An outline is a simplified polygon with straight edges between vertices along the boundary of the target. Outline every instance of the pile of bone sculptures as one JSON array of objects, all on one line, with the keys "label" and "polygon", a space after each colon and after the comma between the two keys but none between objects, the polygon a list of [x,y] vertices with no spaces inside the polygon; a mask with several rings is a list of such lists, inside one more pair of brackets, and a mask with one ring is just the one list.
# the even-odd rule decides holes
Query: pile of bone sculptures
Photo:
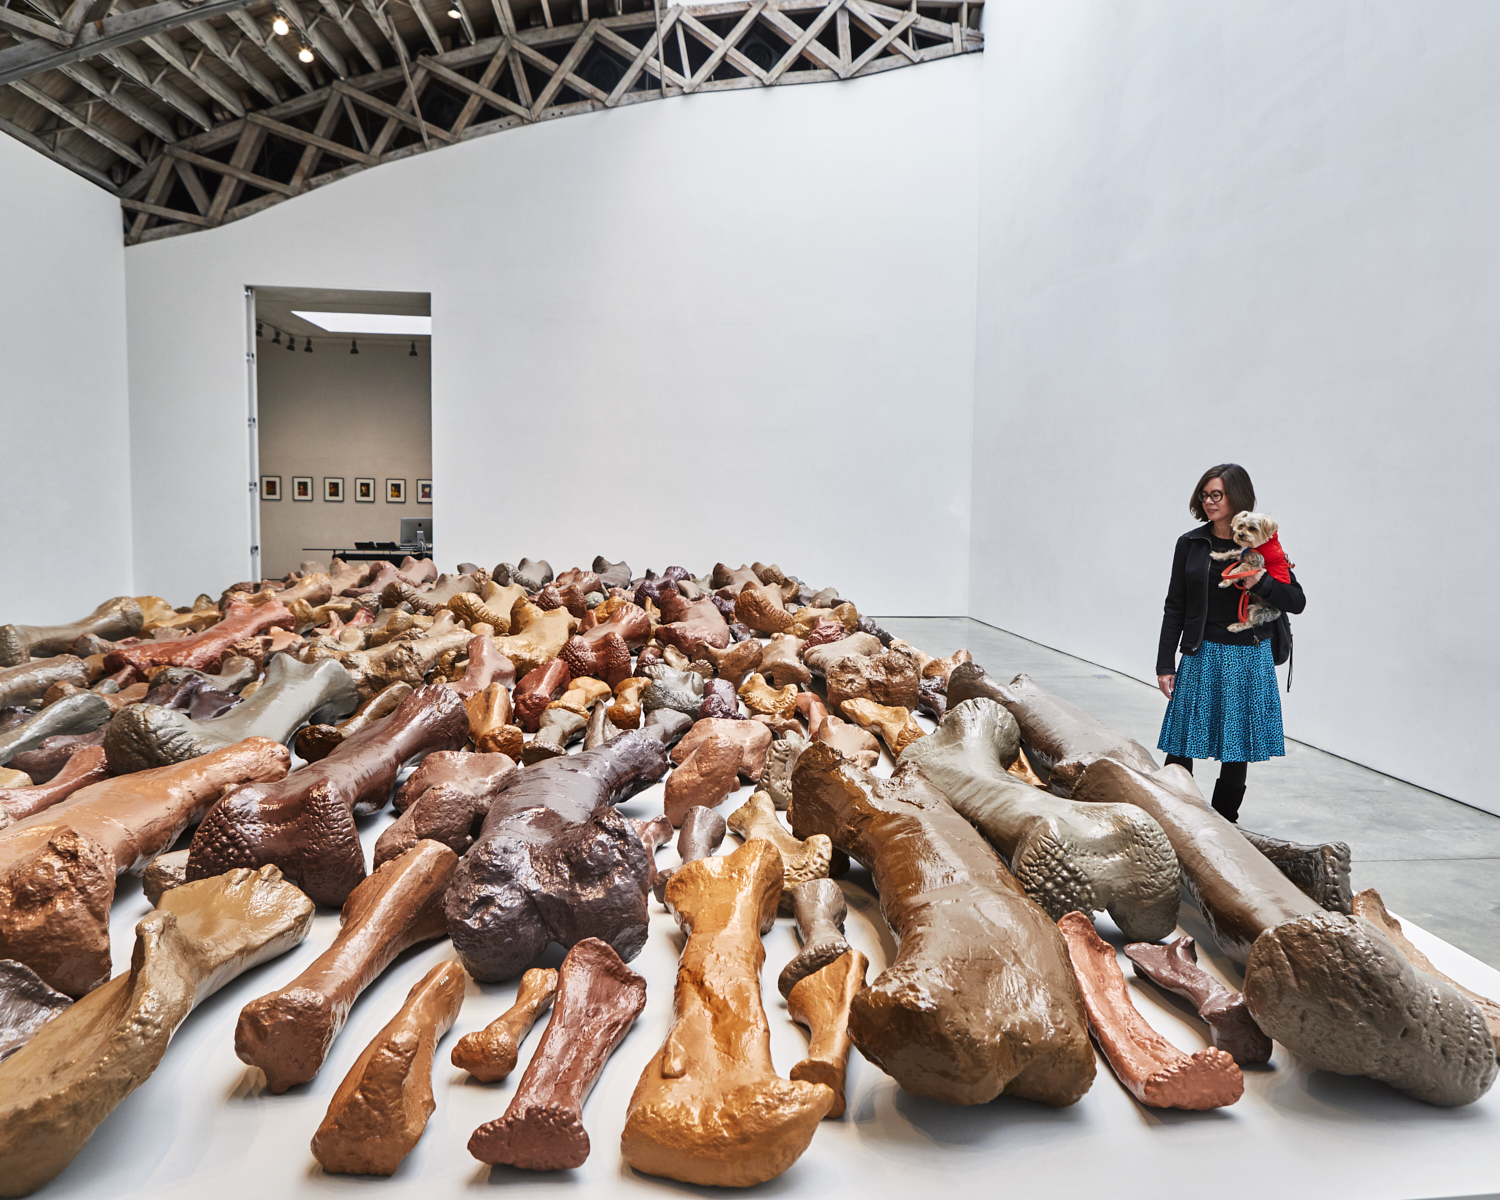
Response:
[{"label": "pile of bone sculptures", "polygon": [[[1435,973],[1373,893],[1349,895],[1347,846],[1299,846],[1238,831],[1206,805],[1189,777],[1022,676],[1002,686],[960,652],[939,660],[887,635],[831,589],[815,591],[771,565],[646,575],[603,559],[556,576],[545,561],[437,575],[432,563],[315,566],[173,609],[156,597],[114,598],[71,625],[0,627],[0,1196],[29,1194],[62,1171],[97,1126],[150,1075],[194,1006],[235,977],[303,941],[318,906],[341,913],[333,943],[293,978],[273,977],[235,1019],[233,1049],[278,1095],[331,1067],[345,1073],[310,1144],[326,1172],[391,1175],[418,1142],[437,1103],[432,1076],[441,1039],[460,1021],[466,981],[519,981],[514,1005],[490,1021],[465,1021],[450,1061],[485,1085],[510,1076],[531,1029],[543,1026],[508,1105],[472,1132],[467,1149],[480,1162],[542,1171],[578,1167],[592,1153],[584,1102],[648,1001],[645,979],[631,967],[662,904],[684,934],[668,1035],[643,1069],[625,1115],[620,1156],[632,1170],[697,1185],[748,1186],[780,1176],[805,1151],[822,1120],[842,1117],[851,1048],[917,1095],[969,1106],[1006,1094],[1066,1107],[1094,1083],[1095,1043],[1127,1091],[1145,1106],[1206,1109],[1235,1103],[1245,1088],[1240,1066],[1269,1060],[1274,1039],[1313,1067],[1379,1079],[1436,1106],[1472,1103],[1494,1082],[1500,1007]],[[420,977],[367,1046],[338,1044],[354,1002],[408,947],[449,938],[453,955]],[[1205,1045],[1185,1053],[1151,1027],[1094,919],[1107,912],[1139,977],[1186,1000],[1203,1020]],[[779,917],[793,923],[801,951],[772,968],[790,1018],[809,1031],[807,1055],[783,1077],[772,1064],[761,941]],[[868,867],[897,952],[877,970],[844,936],[848,859]],[[109,919],[120,874],[140,875],[151,904],[127,963],[110,954]],[[1184,891],[1245,980],[1238,992],[1199,966],[1193,939],[1173,936]],[[616,806],[660,783],[661,814],[632,821]],[[390,805],[369,862],[359,831]],[[556,970],[536,965],[554,943],[567,951]],[[672,845],[680,865],[657,868],[657,849]]]}]

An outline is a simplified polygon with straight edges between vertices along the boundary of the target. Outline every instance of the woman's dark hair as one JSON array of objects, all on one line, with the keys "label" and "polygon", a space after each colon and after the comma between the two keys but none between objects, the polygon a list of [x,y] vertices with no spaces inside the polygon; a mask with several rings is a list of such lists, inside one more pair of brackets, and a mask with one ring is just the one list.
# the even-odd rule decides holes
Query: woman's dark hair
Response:
[{"label": "woman's dark hair", "polygon": [[1193,516],[1200,521],[1208,520],[1203,510],[1200,495],[1212,479],[1220,478],[1233,512],[1253,511],[1255,507],[1255,491],[1249,475],[1243,467],[1235,463],[1223,463],[1206,470],[1192,491],[1189,508]]}]

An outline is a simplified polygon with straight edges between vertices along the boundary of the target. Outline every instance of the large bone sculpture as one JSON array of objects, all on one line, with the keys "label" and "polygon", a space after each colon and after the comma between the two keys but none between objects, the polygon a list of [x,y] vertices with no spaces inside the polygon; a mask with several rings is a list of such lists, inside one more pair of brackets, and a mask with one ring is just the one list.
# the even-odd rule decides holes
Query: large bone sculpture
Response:
[{"label": "large bone sculpture", "polygon": [[1149,752],[1138,743],[1105,726],[1083,710],[1040,687],[1026,674],[1018,674],[1008,686],[994,683],[977,664],[971,662],[958,665],[949,675],[946,697],[950,708],[970,699],[983,697],[999,702],[1015,717],[1025,744],[1039,756],[1050,771],[1050,785],[1071,790],[1089,764],[1101,758],[1111,758],[1140,771],[1153,772],[1157,767]]},{"label": "large bone sculpture", "polygon": [[438,840],[461,855],[470,847],[504,779],[517,769],[513,760],[504,754],[473,754],[460,751],[439,751],[428,755],[397,793],[395,804],[400,817],[383,831],[375,845],[374,860],[377,866],[399,856],[422,839]]},{"label": "large bone sculpture", "polygon": [[384,865],[355,889],[342,910],[340,929],[331,946],[291,983],[244,1006],[233,1037],[239,1059],[264,1071],[269,1089],[277,1094],[315,1077],[357,998],[403,949],[443,936],[442,897],[457,865],[457,856],[441,843],[422,841],[399,858]]},{"label": "large bone sculpture", "polygon": [[0,1196],[26,1196],[59,1174],[109,1113],[152,1074],[179,1026],[195,1006],[247,969],[285,952],[308,935],[314,911],[312,903],[271,866],[256,871],[240,870],[173,890],[137,927],[130,972],[115,977],[52,1019],[21,1050],[0,1065]]},{"label": "large bone sculpture", "polygon": [[378,812],[387,801],[402,765],[427,752],[458,749],[468,738],[468,719],[461,698],[441,684],[418,688],[390,715],[347,738],[329,756],[273,784],[249,786],[228,793],[203,821],[192,841],[188,879],[206,878],[235,866],[255,866],[272,861],[319,904],[342,905],[366,875],[365,862],[353,817]]},{"label": "large bone sculpture", "polygon": [[662,1047],[645,1068],[630,1103],[621,1143],[624,1161],[635,1170],[698,1185],[744,1187],[779,1176],[801,1156],[836,1097],[826,1084],[781,1079],[772,1066],[768,1025],[760,997],[759,974],[765,957],[760,933],[774,918],[784,873],[779,854],[770,843],[754,839],[730,855],[702,859],[681,868],[667,885],[667,904],[688,936],[678,971],[673,1025]]},{"label": "large bone sculpture", "polygon": [[626,732],[596,749],[527,766],[504,781],[478,836],[462,860],[446,900],[448,930],[467,970],[480,981],[498,981],[519,975],[554,940],[568,948],[587,937],[600,937],[628,961],[644,943],[648,924],[647,889],[654,865],[636,830],[612,806],[662,778],[668,764],[663,743],[646,730]]},{"label": "large bone sculpture", "polygon": [[13,787],[0,789],[0,828],[41,812],[64,800],[80,789],[109,777],[103,747],[90,745],[71,755],[63,769],[47,783],[29,787]]},{"label": "large bone sculpture", "polygon": [[1351,867],[1351,850],[1345,842],[1332,842],[1314,845],[1293,842],[1253,833],[1241,828],[1242,836],[1271,860],[1274,865],[1303,892],[1328,911],[1351,913],[1353,896],[1350,879]]},{"label": "large bone sculpture", "polygon": [[900,945],[895,961],[855,998],[850,1033],[860,1050],[908,1091],[954,1104],[983,1104],[1003,1093],[1063,1106],[1079,1100],[1093,1082],[1094,1061],[1081,997],[1058,928],[1025,893],[987,843],[912,763],[904,763],[886,780],[845,762],[830,746],[814,745],[802,754],[793,777],[792,828],[800,838],[822,833],[873,872],[883,911]]},{"label": "large bone sculpture", "polygon": [[56,684],[70,684],[82,687],[89,685],[89,671],[83,659],[70,654],[63,654],[50,658],[32,660],[0,671],[0,708],[16,707],[41,698]]},{"label": "large bone sculpture", "polygon": [[0,628],[0,668],[25,664],[30,657],[61,654],[69,651],[80,638],[91,635],[108,640],[118,640],[140,633],[144,619],[140,604],[133,597],[119,596],[104,602],[89,615],[75,622],[53,626],[6,625]]},{"label": "large bone sculpture", "polygon": [[485,1083],[497,1082],[508,1076],[516,1066],[520,1046],[537,1019],[551,1007],[558,985],[558,971],[550,968],[531,968],[521,978],[515,1003],[498,1018],[483,1029],[460,1038],[451,1052],[451,1063]]},{"label": "large bone sculpture", "polygon": [[1140,1015],[1131,1000],[1112,946],[1099,937],[1088,914],[1073,911],[1058,921],[1087,1007],[1091,1031],[1122,1084],[1139,1101],[1149,1107],[1204,1110],[1232,1105],[1244,1092],[1243,1076],[1229,1053],[1212,1046],[1186,1055],[1161,1036]]},{"label": "large bone sculpture", "polygon": [[173,640],[116,647],[105,656],[104,667],[108,673],[130,666],[143,676],[154,666],[162,665],[186,667],[205,670],[217,665],[234,643],[266,633],[273,628],[295,629],[295,616],[278,598],[260,604],[231,601],[222,619],[202,632]]},{"label": "large bone sculpture", "polygon": [[1125,953],[1132,963],[1136,974],[1192,1003],[1199,1017],[1210,1027],[1212,1045],[1228,1053],[1240,1066],[1270,1061],[1273,1045],[1251,1018],[1242,994],[1227,987],[1211,976],[1198,965],[1194,939],[1183,935],[1164,946],[1138,943],[1125,946]]},{"label": "large bone sculpture", "polygon": [[1014,718],[996,702],[979,697],[950,708],[936,732],[910,745],[900,759],[914,764],[999,851],[1024,889],[1055,920],[1076,909],[1089,913],[1105,909],[1129,940],[1154,940],[1168,936],[1176,926],[1180,898],[1177,861],[1167,836],[1146,813],[1131,804],[1080,804],[1054,796],[1015,779],[1008,771],[1020,752],[1020,731]]},{"label": "large bone sculpture", "polygon": [[136,704],[122,710],[111,722],[103,744],[112,771],[118,774],[184,761],[256,735],[285,743],[306,720],[321,712],[340,717],[351,713],[359,702],[353,682],[342,666],[330,660],[305,665],[284,654],[274,657],[265,671],[265,680],[251,697],[242,701],[223,716],[199,722],[178,709],[151,704]]},{"label": "large bone sculpture", "polygon": [[0,831],[0,957],[23,961],[55,989],[77,998],[110,976],[108,921],[118,873],[139,873],[214,804],[224,789],[248,782],[277,780],[286,775],[291,757],[283,746],[257,737],[188,762],[101,781],[75,792],[66,800]]},{"label": "large bone sculpture", "polygon": [[787,993],[788,1014],[795,1021],[809,1028],[810,1038],[807,1056],[791,1068],[788,1078],[827,1085],[835,1093],[835,1102],[826,1115],[829,1119],[841,1117],[846,1110],[845,1085],[848,1058],[852,1042],[848,1032],[848,1022],[854,998],[864,987],[868,961],[862,953],[851,949],[827,965],[801,978]]},{"label": "large bone sculpture", "polygon": [[41,745],[46,739],[56,736],[85,734],[98,729],[110,720],[110,704],[105,696],[86,691],[80,691],[58,700],[27,719],[0,732],[0,765]]},{"label": "large bone sculpture", "polygon": [[420,1139],[435,1105],[431,1086],[432,1066],[437,1042],[452,1026],[463,1002],[466,978],[459,964],[449,961],[436,965],[412,988],[400,1010],[365,1049],[338,1088],[312,1140],[312,1153],[326,1172],[391,1176]]},{"label": "large bone sculpture", "polygon": [[475,1129],[467,1145],[471,1155],[483,1162],[537,1170],[571,1169],[582,1165],[590,1153],[590,1140],[582,1120],[582,1106],[607,1061],[646,1003],[646,980],[626,966],[607,942],[588,937],[572,947],[561,963],[550,1021],[504,1115]]},{"label": "large bone sculpture", "polygon": [[1419,1099],[1443,1106],[1471,1103],[1494,1083],[1497,1069],[1495,1046],[1479,1009],[1449,985],[1414,968],[1385,934],[1365,919],[1328,912],[1300,891],[1201,797],[1187,771],[1174,765],[1148,775],[1105,757],[1091,764],[1074,790],[1076,800],[1134,803],[1149,812],[1172,840],[1189,891],[1225,953],[1244,965],[1246,1004],[1259,1027],[1315,1069],[1378,1078]]}]

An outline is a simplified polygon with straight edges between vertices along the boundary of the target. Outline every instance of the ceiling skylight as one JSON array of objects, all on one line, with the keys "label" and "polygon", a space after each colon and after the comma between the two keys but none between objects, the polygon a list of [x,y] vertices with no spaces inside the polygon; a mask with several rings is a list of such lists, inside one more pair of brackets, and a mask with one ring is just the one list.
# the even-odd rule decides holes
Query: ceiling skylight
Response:
[{"label": "ceiling skylight", "polygon": [[294,315],[329,332],[356,335],[431,336],[431,317],[394,314],[305,311],[293,310]]}]

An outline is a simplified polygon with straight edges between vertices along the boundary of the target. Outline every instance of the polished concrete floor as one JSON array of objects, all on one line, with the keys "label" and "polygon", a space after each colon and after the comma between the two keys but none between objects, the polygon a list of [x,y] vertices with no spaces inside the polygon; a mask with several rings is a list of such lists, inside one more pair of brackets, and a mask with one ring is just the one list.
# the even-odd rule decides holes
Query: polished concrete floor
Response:
[{"label": "polished concrete floor", "polygon": [[[1389,908],[1493,967],[1500,968],[1500,818],[1288,739],[1286,758],[1250,766],[1247,796],[1239,818],[1245,827],[1272,836],[1304,842],[1345,841],[1352,849],[1354,890],[1376,887]],[[1004,682],[1021,672],[1154,751],[1166,702],[1156,689],[1139,681],[966,618],[876,618],[884,628],[937,657],[965,646],[990,675]],[[1205,761],[1195,767],[1199,788],[1210,795],[1219,764]]]}]

